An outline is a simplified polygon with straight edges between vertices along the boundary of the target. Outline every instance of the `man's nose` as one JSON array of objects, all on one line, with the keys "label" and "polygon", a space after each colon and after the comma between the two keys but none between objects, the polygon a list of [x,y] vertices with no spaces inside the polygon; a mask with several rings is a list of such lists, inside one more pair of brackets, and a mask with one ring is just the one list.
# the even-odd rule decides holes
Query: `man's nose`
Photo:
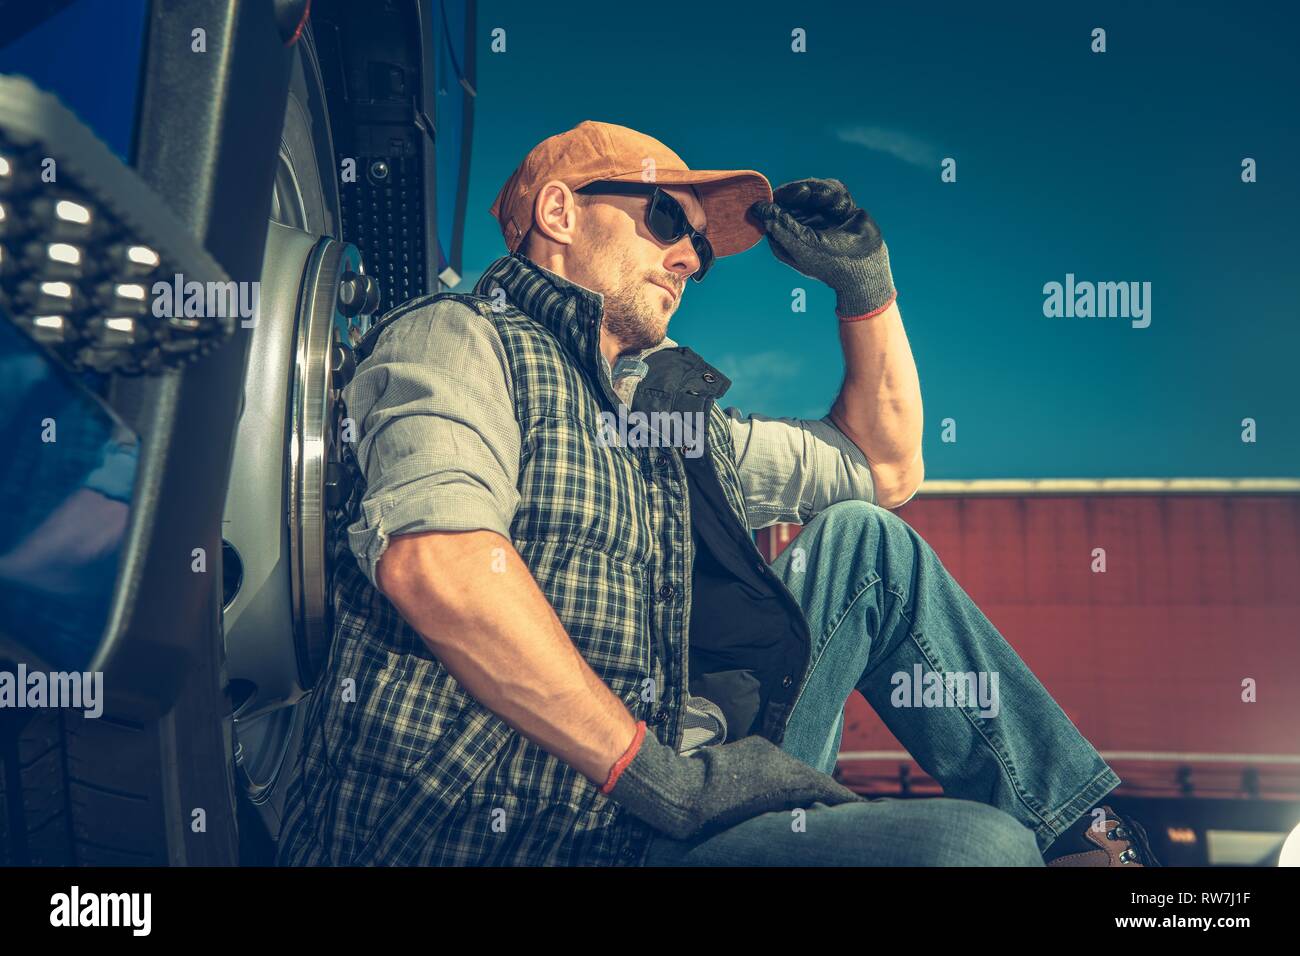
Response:
[{"label": "man's nose", "polygon": [[689,236],[684,236],[671,247],[668,259],[668,267],[679,273],[684,282],[699,269],[701,264],[699,257]]}]

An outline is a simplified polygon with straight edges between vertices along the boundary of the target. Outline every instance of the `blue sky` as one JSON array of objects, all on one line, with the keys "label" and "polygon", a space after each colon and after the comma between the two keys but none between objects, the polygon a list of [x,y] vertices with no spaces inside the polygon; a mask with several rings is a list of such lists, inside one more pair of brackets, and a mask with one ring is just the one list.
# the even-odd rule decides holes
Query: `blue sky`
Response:
[{"label": "blue sky", "polygon": [[[927,478],[1300,476],[1300,269],[1300,195],[1292,167],[1300,149],[1295,106],[1300,70],[1291,49],[1300,19],[1283,6],[1234,9],[1227,4],[897,5],[853,9],[836,4],[699,3],[677,17],[577,0],[559,14],[514,0],[479,5],[478,87],[462,290],[505,248],[488,208],[503,181],[532,145],[587,118],[633,126],[662,140],[695,168],[757,168],[775,184],[808,176],[838,177],[876,218],[890,247],[901,312],[917,362],[924,400]],[[735,382],[722,402],[764,414],[818,417],[827,411],[843,375],[831,291],[777,261],[764,244],[718,263],[704,284],[692,283],[669,333],[724,370]],[[1069,273],[1078,280],[1151,282],[1151,325],[1137,330],[1127,319],[1045,318],[1043,286]],[[808,288],[809,312],[790,313],[790,289]],[[790,53],[790,31],[806,28],[808,53]],[[1258,161],[1258,183],[1241,183],[1242,158]],[[1092,28],[1107,29],[1107,53],[1090,52]],[[506,29],[507,53],[489,51],[492,28]],[[941,183],[939,161],[956,159],[957,182]],[[1242,443],[1240,421],[1257,420],[1258,442]],[[957,442],[939,440],[945,417],[957,422]]]}]

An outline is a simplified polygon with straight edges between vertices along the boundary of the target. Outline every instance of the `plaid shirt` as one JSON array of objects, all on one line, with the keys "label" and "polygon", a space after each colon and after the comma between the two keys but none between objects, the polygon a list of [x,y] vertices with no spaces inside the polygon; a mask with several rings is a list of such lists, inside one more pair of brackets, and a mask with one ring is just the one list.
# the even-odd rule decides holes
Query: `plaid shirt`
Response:
[{"label": "plaid shirt", "polygon": [[[343,524],[361,522],[365,480],[348,448],[344,453],[355,475],[352,496],[335,516],[335,635],[325,668],[309,703],[299,775],[290,784],[279,856],[282,864],[639,865],[652,833],[580,774],[523,737],[466,692],[356,563]],[[686,720],[687,642],[693,550],[686,483],[680,460],[656,448],[602,445],[599,413],[619,407],[599,348],[600,298],[513,254],[495,261],[470,296],[447,293],[410,301],[387,315],[368,336],[369,347],[382,330],[414,309],[448,298],[492,321],[506,350],[521,438],[517,507],[509,536],[583,657],[618,698],[664,743],[680,748]],[[700,388],[691,392],[708,415],[706,447],[724,495],[742,529],[765,526],[772,518],[750,521],[730,425],[703,383],[726,378],[695,356]],[[779,744],[801,673],[786,696],[768,707],[763,733]],[[840,487],[863,481],[867,465],[863,458],[840,474]],[[763,499],[759,505],[783,516],[792,505]]]}]

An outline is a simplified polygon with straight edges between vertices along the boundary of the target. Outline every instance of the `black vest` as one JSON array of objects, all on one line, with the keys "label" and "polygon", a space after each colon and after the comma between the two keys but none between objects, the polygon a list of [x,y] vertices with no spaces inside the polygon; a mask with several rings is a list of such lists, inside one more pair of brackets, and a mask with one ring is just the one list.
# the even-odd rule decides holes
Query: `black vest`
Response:
[{"label": "black vest", "polygon": [[[722,709],[727,721],[727,741],[763,731],[761,716],[769,702],[779,698],[788,704],[798,687],[787,683],[788,676],[799,682],[809,659],[809,636],[802,610],[762,557],[749,534],[737,523],[725,499],[711,459],[706,455],[692,458],[679,451],[687,475],[695,556],[692,571],[692,602],[689,627],[689,693],[710,699]],[[633,410],[702,408],[711,399],[718,400],[730,386],[728,378],[712,369],[712,383],[702,377],[706,367],[689,347],[662,349],[645,357],[650,370],[636,389]]]}]

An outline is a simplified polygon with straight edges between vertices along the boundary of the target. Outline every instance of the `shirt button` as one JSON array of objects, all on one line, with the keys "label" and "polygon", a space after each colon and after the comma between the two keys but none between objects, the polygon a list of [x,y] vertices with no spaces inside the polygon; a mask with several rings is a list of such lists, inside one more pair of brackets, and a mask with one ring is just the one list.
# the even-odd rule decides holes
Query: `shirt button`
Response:
[{"label": "shirt button", "polygon": [[653,715],[649,721],[650,725],[658,725],[664,723],[668,717],[667,712],[663,709],[661,709]]},{"label": "shirt button", "polygon": [[782,681],[782,687],[787,688],[791,686],[793,682],[793,677],[790,675],[786,675]]},{"label": "shirt button", "polygon": [[676,590],[670,585],[666,584],[661,586],[658,592],[659,599],[666,600],[672,597]]}]

